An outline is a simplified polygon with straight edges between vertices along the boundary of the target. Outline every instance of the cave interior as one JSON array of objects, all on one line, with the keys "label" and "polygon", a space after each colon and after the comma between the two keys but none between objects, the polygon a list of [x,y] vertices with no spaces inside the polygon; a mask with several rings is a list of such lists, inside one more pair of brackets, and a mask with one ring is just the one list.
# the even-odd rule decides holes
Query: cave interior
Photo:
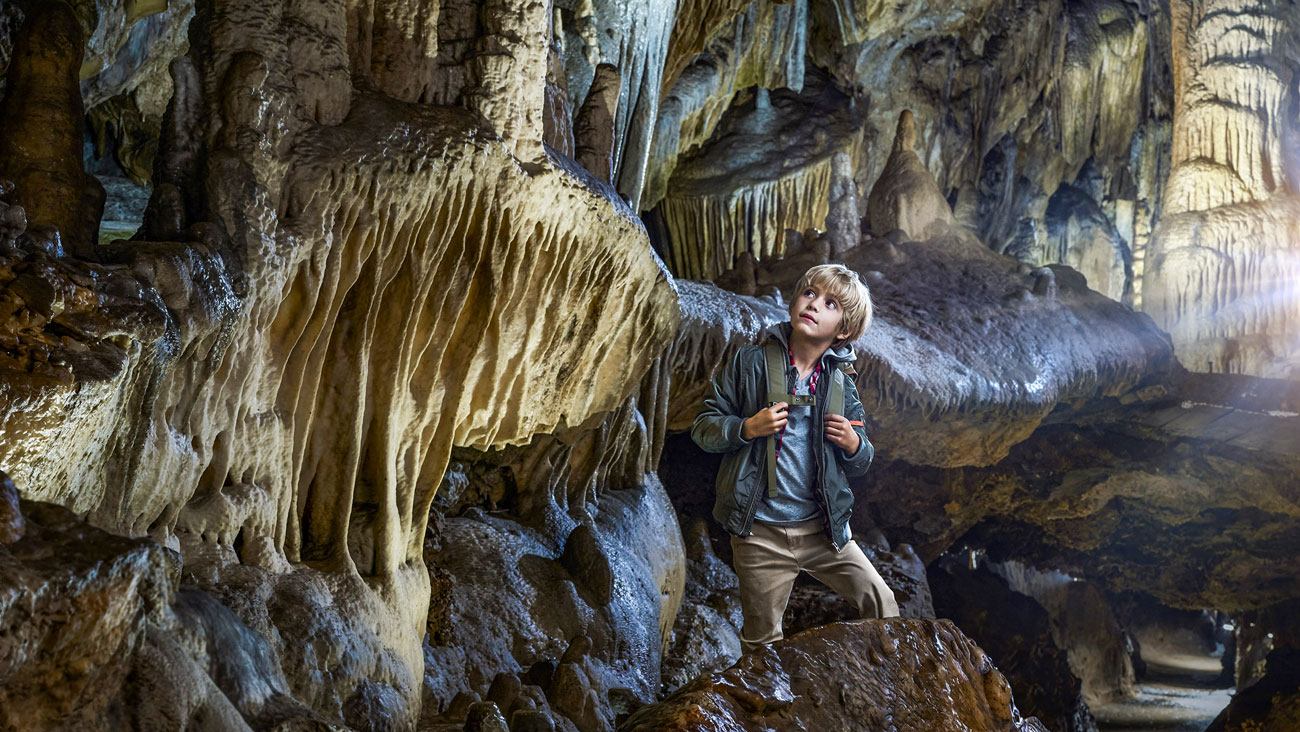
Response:
[{"label": "cave interior", "polygon": [[[0,730],[627,732],[670,730],[857,730],[1033,732],[1297,732],[1300,728],[1300,6],[1285,0],[482,0],[0,0]],[[702,451],[689,433],[716,377],[788,315],[802,273],[830,261],[846,265],[869,287],[875,311],[848,370],[876,456],[867,475],[852,478],[851,535],[898,599],[900,617],[872,618],[805,574],[784,609],[784,639],[742,654],[740,593],[728,532],[712,517],[721,455]]]}]

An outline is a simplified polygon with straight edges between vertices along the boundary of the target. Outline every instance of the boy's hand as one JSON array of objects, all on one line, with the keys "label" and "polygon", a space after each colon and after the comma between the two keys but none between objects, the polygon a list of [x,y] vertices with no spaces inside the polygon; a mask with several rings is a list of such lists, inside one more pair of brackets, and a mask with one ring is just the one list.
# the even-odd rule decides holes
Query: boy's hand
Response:
[{"label": "boy's hand", "polygon": [[779,402],[769,407],[761,410],[743,422],[741,436],[748,441],[756,438],[775,434],[786,426],[788,413],[788,402]]},{"label": "boy's hand", "polygon": [[825,416],[825,437],[834,444],[840,447],[849,455],[855,454],[860,444],[861,440],[850,424],[848,419],[842,415],[836,414],[829,414]]}]

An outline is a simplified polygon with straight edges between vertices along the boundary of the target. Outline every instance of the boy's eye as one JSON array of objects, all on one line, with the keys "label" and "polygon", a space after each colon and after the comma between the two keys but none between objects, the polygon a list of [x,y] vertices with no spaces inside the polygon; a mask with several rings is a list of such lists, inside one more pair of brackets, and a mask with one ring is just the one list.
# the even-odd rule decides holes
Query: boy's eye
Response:
[{"label": "boy's eye", "polygon": [[832,309],[834,309],[838,307],[838,305],[836,301],[832,300],[827,300],[827,306]]}]

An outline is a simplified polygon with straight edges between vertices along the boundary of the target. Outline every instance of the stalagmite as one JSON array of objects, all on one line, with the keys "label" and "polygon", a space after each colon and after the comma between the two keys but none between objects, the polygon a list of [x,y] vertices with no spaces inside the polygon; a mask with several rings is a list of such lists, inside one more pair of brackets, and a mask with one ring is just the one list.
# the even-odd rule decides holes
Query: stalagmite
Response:
[{"label": "stalagmite", "polygon": [[934,180],[916,154],[916,130],[912,112],[905,109],[900,116],[890,156],[879,178],[873,186],[867,201],[867,215],[873,233],[879,236],[899,229],[912,239],[923,239],[942,234],[952,223],[952,212]]},{"label": "stalagmite", "polygon": [[844,253],[858,245],[860,236],[860,218],[858,212],[857,196],[850,159],[846,153],[837,153],[832,159],[832,181],[829,196],[827,221],[826,225],[827,235],[830,240],[830,256],[836,260],[841,259]]},{"label": "stalagmite", "polygon": [[608,63],[597,66],[590,90],[574,121],[575,160],[586,168],[601,181],[611,183],[614,170],[614,160],[616,133],[614,127],[618,105],[618,93],[621,83],[621,76],[617,68]]},{"label": "stalagmite", "polygon": [[83,105],[78,84],[78,74],[85,42],[81,24],[68,4],[52,1],[35,4],[18,34],[6,79],[4,98],[0,108],[0,171],[16,185],[10,201],[25,208],[29,226],[58,229],[69,250],[84,258],[95,259],[94,245],[103,203],[103,193],[97,181],[85,174],[81,154],[84,132]]}]

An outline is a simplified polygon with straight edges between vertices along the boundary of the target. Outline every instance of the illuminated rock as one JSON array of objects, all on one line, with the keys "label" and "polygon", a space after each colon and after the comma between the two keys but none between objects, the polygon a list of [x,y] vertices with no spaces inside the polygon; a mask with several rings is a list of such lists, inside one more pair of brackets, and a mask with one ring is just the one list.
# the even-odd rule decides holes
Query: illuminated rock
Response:
[{"label": "illuminated rock", "polygon": [[1224,1],[1207,4],[1173,2],[1176,96],[1172,168],[1165,189],[1166,208],[1153,240],[1142,306],[1172,335],[1180,360],[1193,371],[1242,373],[1275,378],[1296,378],[1300,371],[1300,198],[1295,197],[1296,161],[1290,146],[1296,131],[1286,115],[1297,99],[1290,66],[1275,64],[1283,39],[1295,32],[1293,15],[1274,13],[1270,5]]},{"label": "illuminated rock", "polygon": [[[853,150],[858,138],[854,133],[854,112],[849,98],[827,81],[809,76],[799,94],[782,90],[770,93],[760,88],[733,106],[718,128],[709,146],[678,160],[671,180],[672,192],[661,202],[659,210],[668,237],[666,261],[677,277],[708,280],[730,269],[745,252],[760,260],[782,256],[785,251],[785,231],[824,226],[828,211],[834,155]],[[812,109],[826,110],[822,115],[809,114]]]},{"label": "illuminated rock", "polygon": [[[201,581],[267,598],[295,596],[339,624],[330,631],[366,647],[346,673],[320,678],[329,654],[290,656],[285,662],[298,693],[324,708],[351,703],[333,695],[367,677],[401,725],[413,721],[424,666],[420,651],[431,587],[421,559],[428,509],[454,444],[482,448],[519,443],[621,406],[677,326],[676,296],[636,217],[611,190],[564,161],[530,156],[540,151],[541,93],[505,98],[516,85],[534,83],[495,62],[472,65],[463,91],[494,129],[484,131],[468,113],[361,94],[351,87],[350,65],[384,45],[386,70],[422,63],[419,50],[349,33],[347,12],[240,2],[201,18],[191,59],[173,66],[177,87],[146,231],[185,242],[128,242],[107,251],[113,267],[131,274],[166,312],[162,327],[88,330],[87,345],[120,351],[115,367],[98,373],[73,364],[64,383],[9,379],[7,407],[23,418],[5,421],[0,459],[30,497],[63,502],[117,533],[152,537],[184,552],[187,571]],[[488,33],[531,48],[549,40],[525,17],[501,14]],[[265,631],[288,638],[327,631],[274,613]],[[409,78],[373,70],[373,82],[395,97],[414,92]],[[47,435],[65,425],[72,431],[53,443]],[[59,290],[58,274],[35,273]]]},{"label": "illuminated rock", "polygon": [[708,145],[728,109],[745,100],[746,89],[770,101],[769,90],[789,89],[797,94],[804,89],[808,6],[803,0],[784,4],[740,3],[735,0],[702,0],[684,3],[679,10],[665,70],[666,91],[661,102],[648,162],[644,192],[640,203],[643,209],[652,208],[670,194],[670,181],[681,157],[696,148]]}]

